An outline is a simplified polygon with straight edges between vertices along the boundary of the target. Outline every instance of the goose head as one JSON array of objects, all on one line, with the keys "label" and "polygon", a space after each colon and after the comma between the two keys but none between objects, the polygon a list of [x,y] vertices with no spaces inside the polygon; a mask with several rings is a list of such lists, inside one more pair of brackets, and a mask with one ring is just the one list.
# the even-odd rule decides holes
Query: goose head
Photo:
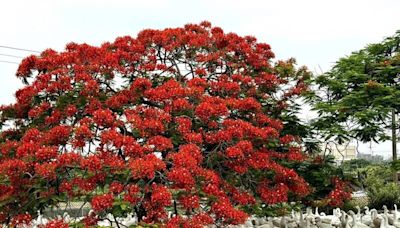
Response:
[{"label": "goose head", "polygon": [[312,208],[311,207],[307,207],[306,210],[307,216],[313,215],[312,214]]},{"label": "goose head", "polygon": [[315,211],[315,215],[318,216],[319,216],[319,214],[318,207],[316,207]]},{"label": "goose head", "polygon": [[355,207],[357,210],[357,214],[360,214],[361,213],[361,209],[358,205]]},{"label": "goose head", "polygon": [[320,217],[316,217],[315,220],[315,221],[317,225],[321,225],[322,223],[322,219]]},{"label": "goose head", "polygon": [[366,206],[364,207],[365,211],[365,214],[370,214],[370,211],[368,206]]},{"label": "goose head", "polygon": [[285,216],[282,216],[280,223],[281,227],[284,226],[282,227],[287,227],[287,220]]},{"label": "goose head", "polygon": [[383,208],[385,214],[386,213],[388,212],[388,209],[386,205],[383,205],[382,210]]},{"label": "goose head", "polygon": [[92,209],[88,212],[88,216],[92,216],[90,215],[95,214],[94,210]]}]

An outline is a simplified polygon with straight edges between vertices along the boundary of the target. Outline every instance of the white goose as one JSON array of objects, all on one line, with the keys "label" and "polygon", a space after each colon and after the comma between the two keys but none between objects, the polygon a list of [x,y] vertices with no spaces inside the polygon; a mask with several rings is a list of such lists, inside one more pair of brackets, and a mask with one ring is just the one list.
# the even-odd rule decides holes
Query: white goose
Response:
[{"label": "white goose", "polygon": [[274,219],[273,221],[273,218],[269,218],[268,223],[269,224],[271,228],[275,228],[279,226],[275,226],[273,223]]},{"label": "white goose", "polygon": [[267,221],[265,217],[260,218],[258,219],[259,225],[262,225],[267,224],[268,221]]},{"label": "white goose", "polygon": [[341,227],[345,227],[349,226],[349,220],[350,218],[345,211],[341,211],[339,219],[340,219],[340,223]]},{"label": "white goose", "polygon": [[33,225],[34,227],[47,224],[48,223],[48,219],[44,218],[39,209],[37,212],[38,217],[37,215],[37,218],[33,221]]},{"label": "white goose", "polygon": [[71,218],[69,214],[66,212],[65,211],[62,217],[62,219],[65,221],[63,222],[70,223],[71,222]]},{"label": "white goose", "polygon": [[356,218],[356,214],[352,211],[350,209],[349,213],[352,218],[351,227],[354,228],[369,228],[369,226],[362,223]]},{"label": "white goose", "polygon": [[315,215],[314,213],[315,217],[320,217],[319,210],[318,212],[318,207],[316,207],[315,211]]},{"label": "white goose", "polygon": [[[339,227],[341,224],[341,219],[340,221],[341,214],[340,209],[338,210],[339,209],[334,209],[332,215],[327,215],[326,217],[331,220],[329,222],[332,226]],[[324,217],[322,220],[324,221]]]},{"label": "white goose", "polygon": [[350,223],[350,216],[345,213],[342,215],[344,219],[343,221],[344,223],[342,225],[343,228],[351,228]]},{"label": "white goose", "polygon": [[372,222],[373,219],[370,211],[368,207],[367,206],[363,208],[365,208],[365,215],[362,215],[361,218],[361,222],[366,225],[371,226]]},{"label": "white goose", "polygon": [[398,220],[399,216],[400,218],[399,213],[397,209],[397,206],[398,205],[394,204],[394,209],[393,213],[397,218]]},{"label": "white goose", "polygon": [[397,211],[397,206],[395,203],[394,206],[395,210],[393,212],[393,224],[391,224],[397,228],[400,228],[400,223],[398,215],[399,217],[399,215]]},{"label": "white goose", "polygon": [[361,216],[362,218],[361,211],[361,210],[359,206],[356,206],[357,212],[356,216],[355,216],[357,220],[357,221],[361,222]]},{"label": "white goose", "polygon": [[387,220],[389,220],[387,215],[385,215],[387,214],[383,215],[383,219],[381,223],[384,223],[384,227],[387,228],[397,228],[395,226],[391,225],[389,225],[389,221]]},{"label": "white goose", "polygon": [[384,216],[385,214],[388,218],[389,222],[389,224],[393,224],[393,217],[395,217],[391,214],[389,214],[389,211],[386,205],[382,205],[384,206],[382,207],[384,211]]},{"label": "white goose", "polygon": [[364,214],[366,215],[362,216],[361,220],[363,220],[365,216],[366,219],[367,217],[370,218],[371,214],[371,213],[368,206],[365,206],[364,209],[365,209]]},{"label": "white goose", "polygon": [[304,219],[303,214],[304,213],[300,212],[300,217],[298,221],[297,219],[297,223],[298,227],[306,227],[307,225],[307,221]]},{"label": "white goose", "polygon": [[307,217],[306,220],[306,228],[319,228],[317,226],[313,224],[313,219],[315,218]]},{"label": "white goose", "polygon": [[379,215],[376,209],[372,209],[371,212],[371,217],[372,221],[371,222],[371,226],[372,226],[376,228],[378,228],[383,225],[384,227],[383,218],[381,215]]},{"label": "white goose", "polygon": [[322,222],[324,221],[320,218],[322,217],[317,217],[315,218],[316,226],[319,228],[330,228],[333,226],[329,223]]}]

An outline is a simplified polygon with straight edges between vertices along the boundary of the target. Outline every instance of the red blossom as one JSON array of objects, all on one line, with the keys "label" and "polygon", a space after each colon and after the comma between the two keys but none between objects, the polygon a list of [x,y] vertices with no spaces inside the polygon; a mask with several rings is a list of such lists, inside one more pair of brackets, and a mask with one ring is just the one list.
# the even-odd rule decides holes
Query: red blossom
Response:
[{"label": "red blossom", "polygon": [[66,223],[61,219],[57,219],[49,221],[46,225],[39,225],[39,228],[67,228],[69,227],[68,223]]},{"label": "red blossom", "polygon": [[71,133],[71,127],[67,126],[56,126],[48,131],[44,136],[46,140],[45,140],[48,144],[52,145],[61,144],[61,145],[66,143],[68,141],[70,133]]},{"label": "red blossom", "polygon": [[183,205],[184,208],[189,210],[197,208],[200,206],[200,198],[196,195],[183,195],[179,198],[179,202]]},{"label": "red blossom", "polygon": [[131,161],[129,165],[132,175],[133,178],[136,179],[146,178],[151,179],[155,176],[155,172],[158,171],[164,170],[166,167],[164,162],[158,158],[153,154],[150,154],[143,157],[144,158],[139,158]]},{"label": "red blossom", "polygon": [[331,191],[327,197],[329,201],[329,205],[335,207],[342,207],[345,202],[350,200],[351,198],[351,192],[349,191],[349,187],[347,183],[343,181],[336,177],[332,179],[332,181],[334,185],[334,189]]},{"label": "red blossom", "polygon": [[230,202],[226,199],[220,199],[220,200],[213,204],[211,208],[211,209],[218,217],[222,218],[225,223],[236,224],[243,224],[248,217],[248,215],[244,212],[234,208]]},{"label": "red blossom", "polygon": [[167,178],[174,183],[175,186],[179,188],[192,189],[190,188],[194,187],[195,181],[191,173],[185,168],[178,167],[173,169],[167,174]]},{"label": "red blossom", "polygon": [[105,110],[98,110],[94,111],[93,116],[93,120],[97,125],[106,127],[110,126],[114,123],[115,119],[111,110],[107,109],[103,109]]},{"label": "red blossom", "polygon": [[167,206],[171,204],[171,194],[168,190],[166,186],[152,184],[152,191],[151,202],[154,204],[160,204],[160,206]]},{"label": "red blossom", "polygon": [[109,209],[112,207],[114,200],[113,196],[110,194],[106,194],[102,195],[97,195],[92,198],[91,203],[93,210],[97,211],[101,211]]},{"label": "red blossom", "polygon": [[32,216],[30,214],[24,213],[26,214],[19,214],[15,216],[11,219],[10,225],[14,227],[18,226],[19,225],[29,225],[32,219]]},{"label": "red blossom", "polygon": [[126,194],[124,196],[124,200],[129,202],[134,205],[140,200],[139,197],[140,190],[138,186],[136,185],[129,185],[127,188]]},{"label": "red blossom", "polygon": [[90,171],[95,172],[101,170],[102,166],[102,162],[100,158],[97,156],[90,156],[81,160],[81,167]]},{"label": "red blossom", "polygon": [[109,188],[109,191],[113,193],[114,194],[118,194],[122,192],[124,188],[123,184],[119,183],[121,182],[113,181],[115,182],[112,182]]},{"label": "red blossom", "polygon": [[173,148],[173,145],[170,139],[162,136],[153,136],[148,140],[148,144],[154,146],[156,151],[165,151]]},{"label": "red blossom", "polygon": [[258,191],[262,200],[268,204],[274,204],[283,202],[287,202],[288,198],[288,194],[289,188],[285,185],[286,184],[280,183],[275,186],[271,188],[267,186],[260,186],[258,189]]},{"label": "red blossom", "polygon": [[226,115],[228,112],[226,105],[221,98],[213,97],[205,97],[203,102],[199,104],[196,108],[195,112],[198,117],[202,120],[204,121],[208,121],[209,119]]},{"label": "red blossom", "polygon": [[35,155],[38,160],[49,160],[55,158],[58,154],[58,148],[53,146],[54,147],[44,147],[40,148],[36,151]]},{"label": "red blossom", "polygon": [[56,177],[56,172],[57,164],[55,163],[53,163],[49,162],[51,163],[36,164],[35,167],[35,171],[39,176],[49,180],[57,178]]}]

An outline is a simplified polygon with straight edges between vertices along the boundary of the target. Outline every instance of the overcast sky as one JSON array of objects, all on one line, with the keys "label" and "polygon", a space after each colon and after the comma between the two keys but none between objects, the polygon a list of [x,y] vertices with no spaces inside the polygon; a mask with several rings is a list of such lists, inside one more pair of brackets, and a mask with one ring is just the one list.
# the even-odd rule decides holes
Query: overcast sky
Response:
[{"label": "overcast sky", "polygon": [[[198,23],[206,19],[214,25],[222,27],[226,32],[233,32],[243,35],[253,35],[261,42],[269,43],[278,59],[295,57],[299,64],[306,65],[314,72],[327,71],[337,59],[363,47],[367,44],[381,41],[384,37],[394,34],[400,27],[400,0],[394,0],[267,0],[254,1],[214,0],[189,1],[153,0],[106,1],[96,0],[49,0],[33,1],[9,0],[2,3],[0,10],[0,46],[8,46],[41,51],[47,48],[62,50],[67,42],[87,43],[93,45],[98,45],[106,41],[113,41],[116,37],[126,35],[134,36],[143,29],[150,28],[180,27],[187,23]],[[14,92],[23,85],[14,77],[18,64],[0,62],[0,104],[8,104],[14,101]],[[0,48],[0,61],[20,62],[20,58],[1,56],[5,54],[20,56],[30,55],[26,52]],[[374,153],[388,155],[390,152],[390,143],[373,146]],[[362,145],[362,151],[369,151],[366,145]]]}]

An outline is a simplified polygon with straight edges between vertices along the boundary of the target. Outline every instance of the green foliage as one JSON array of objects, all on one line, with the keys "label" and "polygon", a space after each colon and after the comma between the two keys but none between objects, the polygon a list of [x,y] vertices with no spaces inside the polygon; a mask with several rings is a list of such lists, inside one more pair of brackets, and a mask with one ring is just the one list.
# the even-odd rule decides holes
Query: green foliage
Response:
[{"label": "green foliage", "polygon": [[372,166],[368,166],[363,169],[361,169],[361,172],[365,177],[364,183],[367,188],[368,191],[372,191],[374,192],[379,191],[380,188],[388,183],[392,182],[392,175],[393,175],[392,171],[389,166],[381,165],[370,165]]},{"label": "green foliage", "polygon": [[[367,193],[369,200],[368,207],[380,209],[384,205],[389,207],[393,207],[393,204],[400,204],[400,186],[392,181],[393,179],[393,171],[389,164],[373,164],[367,165],[367,162],[360,160],[355,160],[352,164],[357,164],[359,168],[354,168],[352,172],[359,175],[359,180],[364,187]],[[351,165],[349,161],[348,164],[344,164],[344,169],[350,170]]]},{"label": "green foliage", "polygon": [[382,208],[383,205],[385,205],[391,208],[392,208],[393,204],[399,204],[400,202],[400,189],[397,183],[396,183],[391,182],[384,185],[379,186],[379,185],[374,186],[368,190],[369,204],[370,208]]},{"label": "green foliage", "polygon": [[349,178],[343,174],[343,172],[341,168],[335,165],[334,156],[327,156],[323,158],[320,157],[321,161],[317,162],[310,160],[311,161],[306,161],[293,167],[299,174],[303,176],[313,189],[312,193],[306,197],[302,199],[302,203],[308,206],[319,207],[321,211],[327,211],[331,209],[327,204],[326,197],[334,187],[332,181],[332,177],[338,177],[344,180],[348,180]]},{"label": "green foliage", "polygon": [[341,164],[341,168],[342,168],[344,172],[352,172],[356,171],[356,170],[361,168],[365,168],[370,165],[372,164],[372,162],[364,159],[353,159],[351,160],[345,161]]},{"label": "green foliage", "polygon": [[394,160],[396,161],[392,161],[391,164],[391,168],[395,171],[400,171],[400,160]]},{"label": "green foliage", "polygon": [[394,36],[386,38],[382,43],[372,44],[363,49],[337,61],[333,68],[328,72],[315,78],[315,82],[318,89],[317,97],[313,102],[313,108],[318,112],[319,118],[313,122],[313,127],[323,134],[326,140],[333,139],[341,143],[351,138],[355,138],[365,142],[372,141],[383,141],[389,139],[385,131],[390,125],[390,115],[392,110],[395,110],[396,114],[400,112],[400,104],[398,101],[400,97],[400,30]]}]

